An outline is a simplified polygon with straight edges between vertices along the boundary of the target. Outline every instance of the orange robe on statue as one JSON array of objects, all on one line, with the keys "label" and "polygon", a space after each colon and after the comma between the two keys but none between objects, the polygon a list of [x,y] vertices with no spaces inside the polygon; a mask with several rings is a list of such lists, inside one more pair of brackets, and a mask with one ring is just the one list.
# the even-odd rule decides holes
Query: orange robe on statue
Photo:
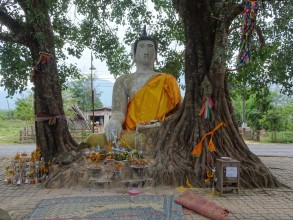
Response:
[{"label": "orange robe on statue", "polygon": [[124,124],[125,128],[130,130],[134,130],[137,124],[139,124],[143,122],[147,122],[151,120],[156,120],[163,121],[166,115],[174,109],[181,101],[181,97],[180,90],[177,83],[176,78],[170,74],[158,74],[154,76],[134,95],[133,99],[129,101],[128,108]]}]

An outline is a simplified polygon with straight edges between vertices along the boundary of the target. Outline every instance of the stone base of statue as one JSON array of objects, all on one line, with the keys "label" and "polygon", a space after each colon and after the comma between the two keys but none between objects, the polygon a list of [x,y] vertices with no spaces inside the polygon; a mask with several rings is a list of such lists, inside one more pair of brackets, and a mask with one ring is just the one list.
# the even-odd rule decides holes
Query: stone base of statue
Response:
[{"label": "stone base of statue", "polygon": [[[48,181],[46,183],[46,187],[51,188],[70,188],[74,187],[101,188],[107,189],[116,188],[126,188],[153,186],[153,181],[151,177],[151,167],[153,162],[154,148],[152,141],[152,134],[160,125],[160,123],[153,123],[155,124],[141,125],[137,127],[136,131],[125,131],[119,140],[119,143],[114,143],[109,149],[109,145],[107,142],[104,134],[91,134],[81,146],[80,152],[77,155],[69,153],[63,157],[57,158],[56,164],[53,164],[50,169],[50,173]],[[127,158],[122,156],[126,153],[121,151],[121,158],[119,153],[113,153],[118,148],[123,150],[126,149],[134,155],[129,154]],[[75,161],[70,163],[66,161],[71,159]],[[139,159],[135,159],[139,155]],[[68,165],[64,166],[65,162]]]},{"label": "stone base of statue", "polygon": [[106,159],[98,161],[92,161],[84,154],[80,160],[67,166],[65,170],[64,166],[56,164],[51,166],[49,178],[45,184],[46,188],[84,188],[102,188],[106,189],[117,188],[127,188],[152,186],[153,182],[150,174],[148,168],[148,164],[140,165],[131,165],[131,162],[126,160],[121,161],[111,160]]}]

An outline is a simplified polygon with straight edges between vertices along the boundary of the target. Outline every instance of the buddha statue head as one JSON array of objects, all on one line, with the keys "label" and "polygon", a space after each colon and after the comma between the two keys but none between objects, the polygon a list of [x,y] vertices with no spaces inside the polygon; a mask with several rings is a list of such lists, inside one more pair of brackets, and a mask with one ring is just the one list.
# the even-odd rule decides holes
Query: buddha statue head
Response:
[{"label": "buddha statue head", "polygon": [[147,35],[146,30],[146,26],[144,26],[142,36],[139,37],[134,43],[132,47],[132,51],[134,62],[138,65],[142,64],[143,65],[153,65],[157,58],[157,53],[158,45],[156,41],[152,38]]}]

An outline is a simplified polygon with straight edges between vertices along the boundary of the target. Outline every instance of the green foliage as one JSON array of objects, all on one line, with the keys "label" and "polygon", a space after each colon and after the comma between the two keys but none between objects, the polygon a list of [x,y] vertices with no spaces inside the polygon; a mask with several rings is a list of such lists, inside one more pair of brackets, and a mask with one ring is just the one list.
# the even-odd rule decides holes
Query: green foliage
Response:
[{"label": "green foliage", "polygon": [[34,116],[33,99],[33,94],[31,93],[25,98],[19,99],[18,98],[16,102],[15,117],[17,119],[24,120],[33,122],[34,120]]},{"label": "green foliage", "polygon": [[234,93],[232,98],[233,108],[233,113],[237,122],[237,123],[239,127],[242,123],[242,98],[241,94],[235,93]]},{"label": "green foliage", "polygon": [[[260,141],[263,143],[282,143],[288,144],[289,143],[293,143],[293,135],[292,130],[288,130],[286,131],[274,132],[266,131],[264,135],[262,135]],[[273,142],[272,139],[273,136],[275,136],[275,141]]]},{"label": "green foliage", "polygon": [[0,76],[4,77],[0,80],[0,86],[4,86],[6,88],[9,95],[13,95],[18,89],[21,92],[25,90],[31,73],[31,59],[29,51],[26,47],[15,44],[9,43],[0,44]]},{"label": "green foliage", "polygon": [[7,110],[0,110],[0,120],[8,120],[12,118],[13,118],[14,112],[15,111]]},{"label": "green foliage", "polygon": [[76,66],[71,64],[69,65],[67,65],[64,63],[59,66],[59,68],[60,80],[62,84],[64,90],[65,88],[66,90],[66,85],[65,83],[68,78],[79,78],[81,74],[80,73]]},{"label": "green foliage", "polygon": [[[293,70],[292,72],[293,61],[291,58],[293,54],[293,29],[291,28],[293,23],[293,17],[291,11],[293,9],[293,5],[292,1],[287,0],[283,1],[262,1],[260,9],[257,17],[256,24],[261,30],[265,41],[260,44],[259,37],[255,31],[255,39],[251,42],[253,51],[251,62],[237,70],[237,73],[229,74],[230,82],[236,87],[249,87],[252,93],[258,93],[259,88],[270,88],[271,85],[279,85],[281,92],[288,95],[293,94],[293,89],[292,85],[293,81]],[[229,65],[233,66],[237,66],[236,60],[232,58],[238,49],[241,35],[240,29],[234,29],[230,35],[230,47],[227,53],[230,56],[229,61]],[[242,26],[242,19],[240,16],[233,22],[233,26]]]},{"label": "green foliage", "polygon": [[[184,55],[183,53],[179,53],[175,51],[170,51],[169,55],[162,64],[163,64],[162,67],[157,71],[170,73],[172,74],[177,78],[184,74],[183,71],[184,65],[183,67],[184,61]],[[170,72],[171,71],[173,72]]]},{"label": "green foliage", "polygon": [[[137,1],[125,0],[103,1],[98,4],[91,1],[85,1],[75,0],[77,12],[85,16],[80,22],[80,35],[77,39],[80,45],[85,45],[90,48],[95,52],[95,56],[103,60],[105,59],[110,72],[115,76],[129,73],[131,61],[130,46],[141,34],[143,25],[147,25],[148,33],[159,42],[159,54],[163,60],[158,65],[157,70],[163,69],[178,78],[183,72],[182,61],[183,42],[184,36],[183,31],[183,27],[180,23],[177,15],[170,1]],[[117,37],[119,32],[122,27],[127,27],[123,41]],[[175,68],[169,63],[176,64]],[[168,56],[169,59],[165,61]]]},{"label": "green foliage", "polygon": [[19,131],[24,128],[23,127],[27,125],[27,123],[20,120],[11,119],[7,120],[0,120],[0,145],[3,144],[10,144],[19,141]]},{"label": "green foliage", "polygon": [[62,91],[63,106],[65,113],[66,117],[70,117],[74,115],[73,114],[71,110],[71,107],[77,105],[77,100],[70,91],[71,90],[66,89]]},{"label": "green foliage", "polygon": [[270,110],[265,116],[261,123],[262,123],[264,128],[270,131],[280,131],[282,127],[282,122],[280,113],[274,108],[275,109]]},{"label": "green foliage", "polygon": [[246,105],[247,110],[246,113],[247,120],[250,126],[251,127],[256,130],[261,130],[262,126],[260,122],[266,114],[272,107],[272,99],[271,99],[269,91],[265,90],[262,90],[262,94],[259,94],[251,95],[249,99],[247,100]]},{"label": "green foliage", "polygon": [[275,107],[276,113],[277,111],[281,118],[281,126],[280,130],[283,131],[293,131],[293,98],[292,96],[288,97],[275,92],[272,96],[273,104]]},{"label": "green foliage", "polygon": [[[252,129],[258,130],[262,129],[260,122],[260,121],[266,113],[271,107],[272,103],[272,99],[268,90],[266,89],[259,89],[257,93],[253,93],[251,89],[248,87],[241,86],[243,87],[233,89],[231,93],[232,95],[233,104],[234,110],[234,114],[238,123],[238,125],[241,125],[243,121],[243,107],[245,111],[245,116],[246,122],[248,126],[254,128]],[[243,98],[245,103],[244,105],[246,106],[243,106]]]},{"label": "green foliage", "polygon": [[[262,90],[263,94],[253,94],[246,98],[245,102],[246,116],[248,126],[253,128],[255,130],[267,129],[274,132],[281,131],[293,131],[293,99],[278,92],[274,91],[270,91]],[[234,114],[235,114],[238,124],[241,125],[242,121],[242,93],[236,93],[233,97]]]},{"label": "green foliage", "polygon": [[273,110],[269,110],[268,112],[261,121],[261,123],[266,130],[271,131],[272,136],[271,137],[271,141],[273,142],[277,142],[277,132],[282,130],[282,119],[280,115],[277,111],[276,109],[271,109]]},{"label": "green foliage", "polygon": [[[92,109],[92,96],[91,83],[90,76],[76,80],[72,80],[67,83],[67,93],[71,95],[71,96],[76,102],[76,103],[82,111],[91,111]],[[101,94],[95,89],[94,90],[94,107],[95,109],[103,107],[103,105],[100,99]]]},{"label": "green foliage", "polygon": [[[6,13],[22,27],[39,21],[49,14],[54,32],[56,51],[60,77],[62,84],[70,76],[74,78],[80,76],[75,66],[66,67],[64,62],[70,55],[80,58],[84,49],[89,48],[93,51],[96,57],[106,61],[110,71],[115,76],[129,73],[131,59],[130,44],[140,36],[143,25],[147,25],[148,33],[159,42],[159,63],[156,69],[160,71],[171,73],[177,78],[184,73],[184,58],[183,54],[185,38],[182,23],[170,0],[144,0],[140,1],[124,0],[107,0],[103,1],[85,0],[56,0],[43,2],[45,11],[37,12],[27,0],[13,1],[2,1],[0,10]],[[288,94],[292,93],[292,58],[293,54],[292,37],[292,10],[293,4],[291,0],[282,1],[262,1],[257,20],[257,24],[263,31],[266,42],[265,46],[257,44],[256,37],[253,43],[253,53],[252,62],[240,69],[237,73],[229,74],[230,83],[236,88],[244,92],[244,87],[252,93],[260,94],[259,88],[267,89],[273,84],[278,84],[282,86],[281,91]],[[18,45],[2,40],[0,46],[0,60],[2,80],[1,85],[6,87],[11,96],[17,90],[21,91],[26,88],[32,67],[32,61],[24,43]],[[233,28],[242,24],[242,17],[238,16],[232,24],[229,42],[229,51],[227,51],[227,64],[236,67],[236,61],[232,58],[239,47],[240,35],[240,28]],[[31,32],[31,39],[40,40],[44,39],[43,33]],[[221,9],[222,3],[212,8],[215,17]],[[224,6],[242,3],[234,0],[225,2]],[[124,36],[119,36],[122,31],[126,31]]]}]

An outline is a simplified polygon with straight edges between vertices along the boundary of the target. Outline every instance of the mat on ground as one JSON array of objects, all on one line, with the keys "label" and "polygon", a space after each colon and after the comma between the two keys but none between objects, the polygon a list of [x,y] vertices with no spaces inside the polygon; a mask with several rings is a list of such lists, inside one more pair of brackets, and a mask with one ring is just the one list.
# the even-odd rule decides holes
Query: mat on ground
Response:
[{"label": "mat on ground", "polygon": [[93,220],[98,219],[115,219],[120,220],[127,219],[131,220],[158,219],[173,219],[184,220],[184,216],[182,211],[182,207],[175,203],[174,195],[137,195],[133,196],[127,195],[116,195],[114,196],[79,197],[77,197],[46,199],[41,201],[29,216],[28,219],[34,220],[49,219],[89,219]]}]

